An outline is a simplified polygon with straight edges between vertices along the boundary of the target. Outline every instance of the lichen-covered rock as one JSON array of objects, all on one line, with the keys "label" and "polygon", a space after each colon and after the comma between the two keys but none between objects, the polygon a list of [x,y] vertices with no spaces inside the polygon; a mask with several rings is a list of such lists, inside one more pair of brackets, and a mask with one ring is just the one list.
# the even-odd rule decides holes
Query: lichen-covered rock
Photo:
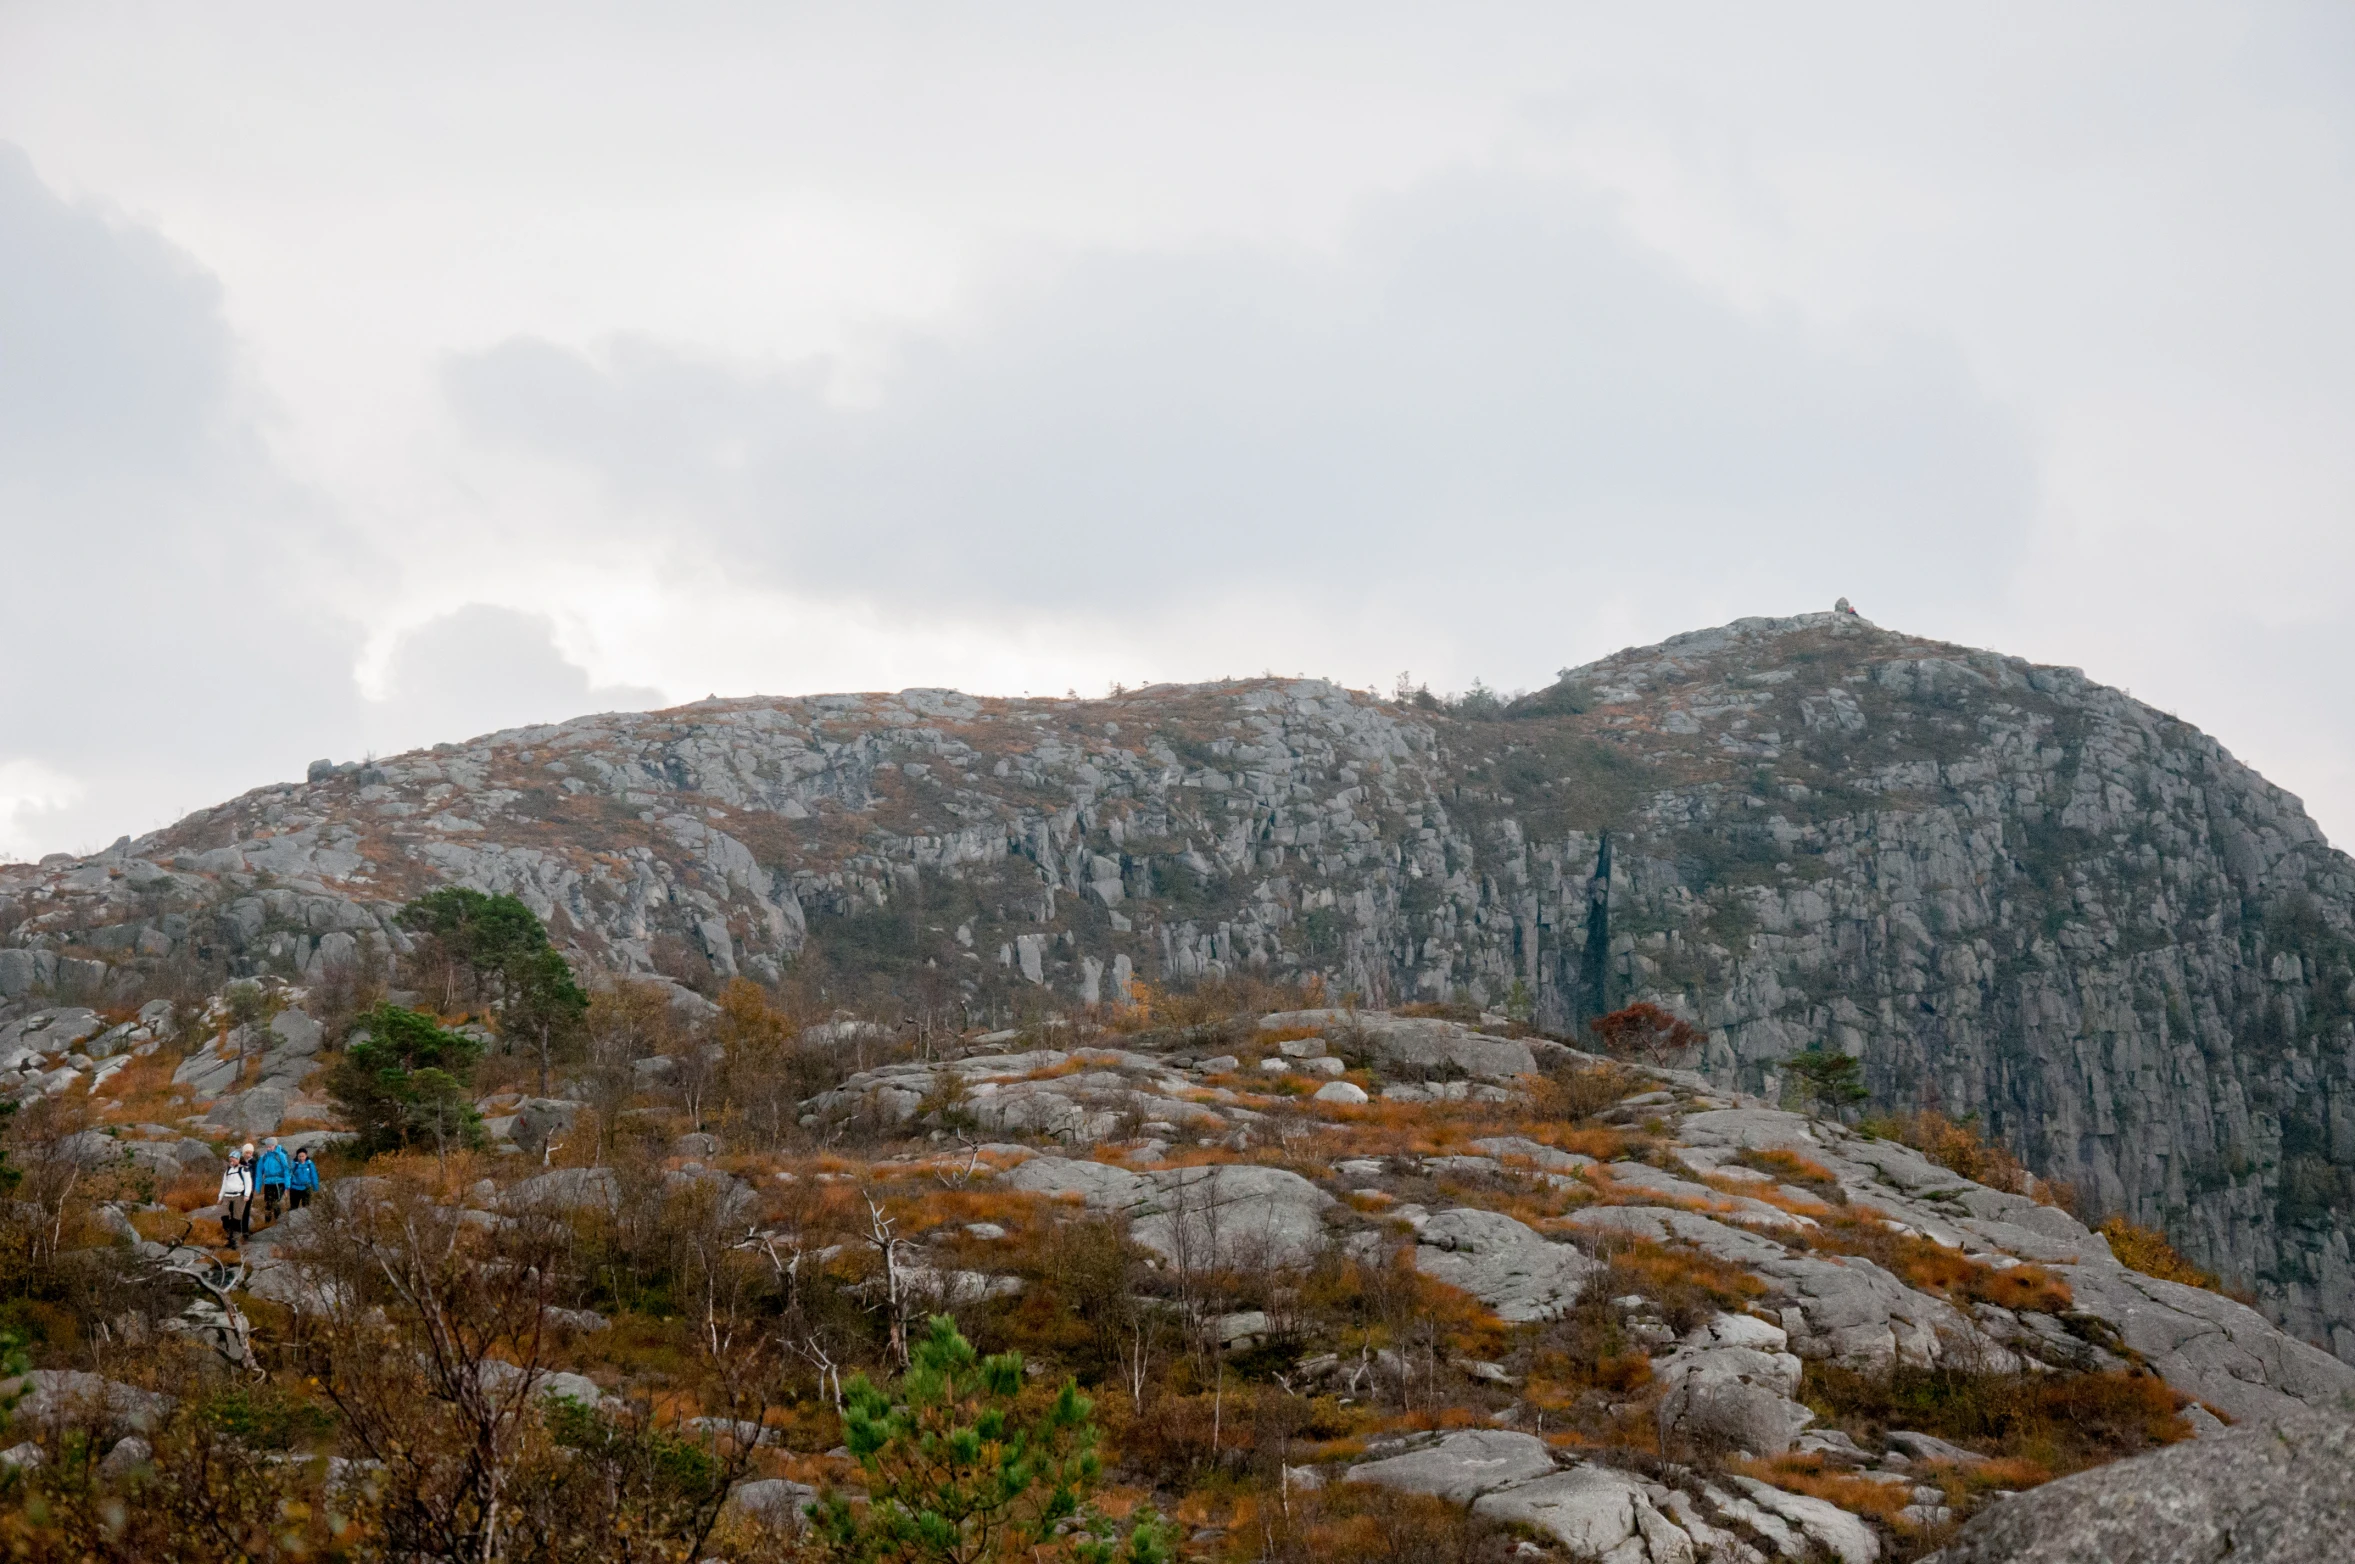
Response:
[{"label": "lichen-covered rock", "polygon": [[2108,1322],[2125,1342],[2172,1384],[2240,1421],[2274,1418],[2314,1407],[2341,1406],[2355,1411],[2355,1367],[2284,1334],[2249,1307],[2213,1292],[2144,1275],[2113,1265],[2056,1268],[2071,1285],[2077,1307]]},{"label": "lichen-covered rock", "polygon": [[2345,1415],[2303,1412],[2256,1427],[2234,1430],[2065,1478],[1985,1510],[1924,1564],[2249,1564],[2338,1564],[2349,1556],[2355,1520],[2355,1421]]},{"label": "lichen-covered rock", "polygon": [[1751,1478],[1737,1476],[1728,1479],[1758,1510],[1779,1518],[1802,1533],[1806,1542],[1847,1564],[1872,1564],[1880,1555],[1880,1540],[1863,1520],[1822,1499],[1791,1492]]},{"label": "lichen-covered rock", "polygon": [[760,1478],[739,1483],[729,1494],[722,1511],[722,1520],[742,1519],[769,1529],[790,1534],[799,1532],[806,1523],[806,1511],[817,1499],[817,1490],[811,1486],[779,1478]]},{"label": "lichen-covered rock", "polygon": [[1152,1182],[1139,1174],[1112,1164],[1084,1159],[1043,1156],[1027,1159],[1004,1177],[1008,1187],[1025,1192],[1061,1196],[1077,1196],[1091,1209],[1124,1212],[1144,1202],[1152,1192]]},{"label": "lichen-covered rock", "polygon": [[1414,1255],[1417,1270],[1470,1293],[1511,1322],[1554,1318],[1576,1302],[1585,1280],[1598,1266],[1572,1246],[1550,1241],[1508,1214],[1469,1208],[1440,1211],[1421,1226]]},{"label": "lichen-covered rock", "polygon": [[85,1420],[115,1432],[149,1430],[173,1405],[171,1397],[90,1373],[70,1370],[34,1370],[0,1382],[0,1402],[14,1400],[16,1426],[73,1426]]},{"label": "lichen-covered rock", "polygon": [[534,1154],[542,1153],[551,1139],[562,1140],[580,1114],[586,1110],[587,1104],[576,1100],[556,1098],[529,1098],[516,1107],[509,1135],[521,1150]]},{"label": "lichen-covered rock", "polygon": [[1353,1466],[1346,1474],[1347,1480],[1440,1497],[1466,1505],[1483,1494],[1535,1479],[1555,1470],[1552,1453],[1542,1440],[1527,1434],[1502,1430],[1469,1430],[1449,1435],[1425,1447]]},{"label": "lichen-covered rock", "polygon": [[1472,1506],[1476,1513],[1504,1521],[1526,1525],[1554,1536],[1577,1557],[1601,1560],[1611,1564],[1695,1564],[1700,1557],[1691,1536],[1662,1510],[1669,1492],[1612,1468],[1583,1465],[1481,1497]]},{"label": "lichen-covered rock", "polygon": [[621,1199],[620,1176],[611,1168],[576,1168],[556,1170],[519,1182],[506,1191],[501,1204],[509,1211],[541,1211],[617,1210]]},{"label": "lichen-covered rock", "polygon": [[263,1085],[220,1097],[204,1117],[204,1123],[211,1131],[243,1139],[254,1139],[273,1134],[279,1129],[296,1094],[284,1086]]},{"label": "lichen-covered rock", "polygon": [[1386,1013],[1316,1010],[1272,1013],[1261,1020],[1263,1029],[1323,1026],[1349,1050],[1393,1073],[1430,1073],[1490,1080],[1507,1080],[1534,1072],[1538,1066],[1530,1044],[1523,1040],[1486,1034],[1458,1023],[1439,1019],[1394,1016]]},{"label": "lichen-covered rock", "polygon": [[1183,1266],[1298,1266],[1312,1261],[1328,1241],[1322,1217],[1335,1199],[1299,1175],[1279,1168],[1228,1164],[1165,1170],[1151,1175],[1150,1209],[1131,1223],[1132,1239],[1172,1264]]},{"label": "lichen-covered rock", "polygon": [[1729,1448],[1763,1458],[1784,1454],[1815,1415],[1795,1400],[1802,1373],[1801,1359],[1787,1351],[1785,1332],[1754,1317],[1721,1314],[1687,1338],[1674,1352],[1654,1363],[1652,1376],[1663,1387],[1656,1414],[1664,1449],[1692,1443],[1708,1448]]}]

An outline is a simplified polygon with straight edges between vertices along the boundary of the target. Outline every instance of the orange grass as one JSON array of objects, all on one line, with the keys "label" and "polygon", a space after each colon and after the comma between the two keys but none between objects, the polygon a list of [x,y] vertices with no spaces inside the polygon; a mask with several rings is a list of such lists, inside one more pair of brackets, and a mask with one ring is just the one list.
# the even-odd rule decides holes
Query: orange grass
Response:
[{"label": "orange grass", "polygon": [[1696,1289],[1719,1307],[1736,1314],[1767,1293],[1766,1283],[1747,1271],[1691,1248],[1666,1246],[1644,1240],[1629,1240],[1615,1247],[1609,1257],[1615,1266],[1633,1274],[1653,1290]]},{"label": "orange grass", "polygon": [[2015,1311],[2062,1313],[2073,1307],[2073,1295],[2065,1281],[2039,1266],[2025,1263],[2009,1268],[1991,1267],[1929,1239],[1890,1230],[1882,1213],[1870,1207],[1851,1207],[1821,1218],[1818,1230],[1800,1237],[1809,1247],[1868,1258],[1913,1287],[1961,1305],[1982,1301]]},{"label": "orange grass", "polygon": [[1712,1173],[1702,1179],[1705,1184],[1723,1194],[1755,1200],[1792,1214],[1818,1220],[1832,1209],[1824,1200],[1780,1185],[1745,1183]]},{"label": "orange grass", "polygon": [[1819,1163],[1786,1149],[1746,1150],[1732,1158],[1738,1165],[1770,1174],[1786,1183],[1810,1189],[1830,1203],[1846,1203],[1837,1175]]},{"label": "orange grass", "polygon": [[2162,1232],[2130,1222],[2123,1215],[2113,1215],[2102,1222],[2097,1230],[2108,1242],[2111,1252],[2121,1265],[2143,1274],[2213,1291],[2222,1291],[2218,1276],[2199,1268],[2174,1249]]},{"label": "orange grass", "polygon": [[1425,1156],[1469,1151],[1469,1141],[1495,1136],[1516,1136],[1607,1162],[1627,1156],[1644,1145],[1641,1137],[1624,1130],[1595,1126],[1573,1126],[1528,1116],[1517,1104],[1455,1103],[1418,1103],[1378,1100],[1362,1105],[1308,1104],[1309,1111],[1341,1128],[1322,1143],[1331,1158],[1396,1155]]},{"label": "orange grass", "polygon": [[1734,1470],[1784,1490],[1824,1500],[1852,1513],[1870,1516],[1895,1527],[1908,1524],[1900,1520],[1898,1513],[1912,1502],[1910,1482],[1880,1482],[1828,1468],[1822,1456],[1786,1455],[1769,1460],[1739,1459],[1731,1463]]},{"label": "orange grass", "polygon": [[472,1185],[490,1175],[498,1161],[489,1154],[470,1150],[457,1150],[440,1157],[425,1151],[387,1152],[370,1159],[368,1174],[419,1187],[443,1203],[459,1200]]}]

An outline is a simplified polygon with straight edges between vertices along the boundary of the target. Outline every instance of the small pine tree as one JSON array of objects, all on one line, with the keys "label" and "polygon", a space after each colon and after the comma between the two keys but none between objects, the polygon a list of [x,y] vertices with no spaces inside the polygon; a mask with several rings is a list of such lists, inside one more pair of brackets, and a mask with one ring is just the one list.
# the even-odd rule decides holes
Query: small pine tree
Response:
[{"label": "small pine tree", "polygon": [[510,894],[489,895],[462,887],[443,887],[404,906],[397,920],[420,936],[414,967],[440,989],[442,1009],[448,1014],[463,1000],[485,1002],[495,1016],[506,1052],[520,1041],[539,1055],[541,1092],[548,1092],[556,1054],[578,1035],[590,1003],[561,953],[553,947],[543,924],[524,902]]},{"label": "small pine tree", "polygon": [[863,1510],[830,1493],[813,1510],[816,1542],[828,1558],[844,1564],[1017,1564],[1059,1558],[1078,1564],[1168,1564],[1171,1543],[1157,1516],[1145,1510],[1125,1537],[1086,1502],[1100,1472],[1092,1403],[1068,1378],[1049,1400],[1024,1395],[1023,1358],[1016,1352],[981,1358],[948,1316],[939,1315],[912,1351],[909,1368],[889,1394],[861,1374],[844,1387],[843,1418],[846,1444],[868,1474],[869,1502]]},{"label": "small pine tree", "polygon": [[480,1137],[480,1123],[467,1091],[467,1079],[480,1053],[480,1044],[471,1037],[442,1028],[431,1016],[381,1003],[355,1020],[353,1041],[329,1076],[329,1092],[360,1137],[363,1150],[371,1153],[425,1143],[440,1151],[473,1143]]},{"label": "small pine tree", "polygon": [[1870,1094],[1861,1081],[1861,1061],[1853,1056],[1823,1049],[1819,1041],[1801,1053],[1786,1057],[1780,1064],[1794,1077],[1796,1088],[1803,1100],[1838,1115],[1843,1110],[1865,1102]]}]

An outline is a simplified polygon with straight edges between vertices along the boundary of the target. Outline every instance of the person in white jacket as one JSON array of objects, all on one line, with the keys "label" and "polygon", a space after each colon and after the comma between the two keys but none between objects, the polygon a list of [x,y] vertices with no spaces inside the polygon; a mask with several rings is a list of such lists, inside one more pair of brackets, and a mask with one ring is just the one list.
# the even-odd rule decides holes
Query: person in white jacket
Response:
[{"label": "person in white jacket", "polygon": [[254,1193],[254,1169],[247,1155],[232,1154],[224,1171],[219,1190],[219,1203],[224,1207],[221,1222],[226,1243],[231,1249],[239,1246],[241,1238],[250,1233],[251,1210]]}]

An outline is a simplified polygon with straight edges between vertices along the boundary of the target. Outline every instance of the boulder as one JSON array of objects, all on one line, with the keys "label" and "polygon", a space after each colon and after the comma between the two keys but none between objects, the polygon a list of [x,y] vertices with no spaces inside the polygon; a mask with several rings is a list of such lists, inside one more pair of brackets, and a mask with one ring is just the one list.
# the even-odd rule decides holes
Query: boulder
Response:
[{"label": "boulder", "polygon": [[1345,1480],[1440,1497],[1458,1503],[1469,1503],[1481,1495],[1539,1478],[1554,1471],[1553,1455],[1543,1441],[1531,1435],[1503,1430],[1471,1430],[1452,1434],[1427,1447],[1351,1467]]},{"label": "boulder", "polygon": [[[604,1390],[588,1377],[577,1373],[552,1371],[540,1373],[533,1387],[534,1393],[539,1399],[568,1399],[592,1408],[602,1407],[607,1402]],[[522,1377],[523,1370],[512,1364],[496,1359],[482,1361],[480,1372],[484,1385],[494,1393],[506,1391]]]},{"label": "boulder", "polygon": [[242,1071],[242,1061],[233,1055],[225,1057],[208,1047],[188,1056],[176,1070],[172,1078],[172,1084],[188,1086],[198,1102],[209,1102],[235,1085]]},{"label": "boulder", "polygon": [[210,1176],[220,1171],[221,1159],[207,1143],[189,1136],[174,1140],[123,1141],[118,1144],[134,1165],[157,1179],[160,1184],[168,1185],[185,1176]]},{"label": "boulder", "polygon": [[1661,1510],[1668,1493],[1625,1473],[1600,1466],[1582,1465],[1480,1497],[1471,1505],[1475,1514],[1527,1526],[1554,1536],[1577,1557],[1629,1564],[1694,1564],[1699,1556],[1690,1535]]},{"label": "boulder", "polygon": [[1173,1262],[1189,1265],[1244,1266],[1252,1265],[1295,1266],[1309,1263],[1326,1243],[1322,1213],[1336,1202],[1302,1176],[1283,1169],[1244,1165],[1216,1165],[1170,1169],[1150,1175],[1152,1210],[1131,1223],[1134,1241]]},{"label": "boulder", "polygon": [[1114,1165],[1087,1160],[1040,1156],[1026,1160],[1004,1177],[1012,1189],[1055,1196],[1078,1195],[1091,1210],[1124,1211],[1146,1200],[1154,1188],[1147,1178]]},{"label": "boulder", "polygon": [[56,1053],[68,1051],[105,1030],[108,1024],[93,1010],[77,1007],[60,1009],[48,1013],[47,1021],[36,1034],[28,1027],[27,1040],[32,1041],[45,1052]]},{"label": "boulder", "polygon": [[17,999],[39,985],[54,982],[58,959],[52,951],[33,949],[9,948],[0,950],[0,999]]},{"label": "boulder", "polygon": [[1989,1458],[1928,1434],[1901,1430],[1891,1430],[1883,1436],[1884,1446],[1911,1461],[1925,1464],[1946,1463],[1961,1465],[1975,1465],[1983,1463]]},{"label": "boulder", "polygon": [[131,1435],[118,1440],[99,1463],[98,1472],[102,1477],[119,1483],[152,1460],[153,1451],[149,1441],[136,1435]]},{"label": "boulder", "polygon": [[275,1041],[271,1053],[290,1057],[316,1055],[324,1044],[324,1029],[320,1023],[300,1010],[286,1009],[272,1018],[269,1029]]},{"label": "boulder", "polygon": [[1495,1136],[1470,1141],[1473,1149],[1509,1168],[1524,1163],[1539,1170],[1563,1173],[1573,1173],[1596,1164],[1596,1158],[1577,1153],[1566,1152],[1520,1136]]},{"label": "boulder", "polygon": [[1459,1024],[1442,1020],[1363,1013],[1336,1028],[1345,1052],[1358,1051],[1371,1063],[1393,1072],[1461,1076],[1484,1080],[1506,1080],[1535,1073],[1538,1067],[1534,1054],[1526,1042],[1479,1033]]},{"label": "boulder", "polygon": [[1751,1266],[1768,1281],[1796,1356],[1831,1361],[1847,1367],[1883,1372],[1895,1363],[1927,1367],[1953,1358],[1990,1371],[2012,1371],[2021,1365],[2016,1355],[1983,1334],[1969,1319],[1941,1300],[1914,1290],[1874,1263],[1858,1257],[1819,1258],[1783,1255]]},{"label": "boulder", "polygon": [[76,1132],[61,1139],[57,1144],[53,1154],[56,1159],[69,1162],[87,1171],[98,1171],[116,1166],[130,1157],[129,1147],[124,1141],[101,1130],[91,1129]]},{"label": "boulder", "polygon": [[2064,1478],[1984,1510],[1926,1564],[2076,1564],[2076,1560],[2137,1564],[2334,1564],[2348,1556],[2355,1513],[2355,1421],[2336,1413],[2299,1412],[2260,1427],[2237,1429]]},{"label": "boulder", "polygon": [[1734,1477],[1729,1480],[1759,1508],[1797,1528],[1815,1548],[1845,1564],[1873,1564],[1881,1552],[1878,1537],[1862,1519],[1826,1501],[1784,1490],[1752,1478]]},{"label": "boulder", "polygon": [[221,1096],[207,1112],[203,1122],[208,1127],[235,1138],[254,1139],[276,1133],[295,1097],[294,1090],[282,1085],[260,1085],[249,1090]]},{"label": "boulder", "polygon": [[554,1372],[546,1375],[538,1385],[538,1394],[545,1399],[567,1399],[592,1407],[600,1406],[606,1398],[602,1388],[586,1376],[567,1372]]},{"label": "boulder", "polygon": [[507,1211],[546,1211],[563,1212],[600,1209],[610,1212],[618,1211],[620,1202],[620,1179],[611,1168],[574,1168],[551,1171],[517,1183],[507,1190],[500,1204]]},{"label": "boulder", "polygon": [[116,1243],[136,1245],[140,1240],[140,1236],[124,1211],[112,1204],[101,1204],[91,1208],[90,1217],[92,1225],[105,1232]]},{"label": "boulder", "polygon": [[93,1419],[118,1432],[149,1429],[173,1405],[171,1397],[84,1372],[67,1370],[33,1370],[17,1378],[0,1381],[0,1403],[12,1395],[19,1396],[14,1415],[19,1424],[49,1425]]},{"label": "boulder", "polygon": [[1773,1457],[1787,1452],[1798,1435],[1815,1419],[1813,1413],[1778,1387],[1786,1381],[1774,1358],[1739,1348],[1711,1351],[1677,1367],[1675,1378],[1660,1400],[1656,1413],[1664,1448],[1683,1442],[1743,1452],[1756,1457]]},{"label": "boulder", "polygon": [[713,1210],[724,1223],[734,1224],[748,1222],[757,1213],[758,1199],[744,1182],[718,1170],[692,1165],[663,1174],[663,1185],[666,1195],[709,1203],[697,1208]]},{"label": "boulder", "polygon": [[1460,1207],[1431,1216],[1421,1227],[1413,1261],[1419,1271],[1477,1296],[1507,1321],[1530,1321],[1556,1317],[1575,1303],[1585,1278],[1597,1268],[1594,1262],[1569,1245],[1551,1242],[1517,1220],[1502,1213]]},{"label": "boulder", "polygon": [[722,1509],[722,1520],[739,1519],[777,1532],[798,1533],[806,1523],[806,1510],[816,1501],[817,1491],[811,1486],[779,1478],[765,1478],[740,1483],[729,1495]]},{"label": "boulder", "polygon": [[146,1034],[133,1023],[122,1023],[107,1030],[84,1044],[83,1052],[94,1061],[103,1061],[145,1039]]},{"label": "boulder", "polygon": [[1753,1316],[1721,1314],[1686,1338],[1676,1351],[1654,1364],[1654,1375],[1664,1388],[1655,1412],[1664,1448],[1678,1441],[1743,1451],[1758,1458],[1784,1454],[1813,1419],[1813,1412],[1793,1399],[1801,1377],[1801,1361],[1786,1350],[1785,1332]]},{"label": "boulder", "polygon": [[1753,1267],[1785,1257],[1788,1251],[1781,1245],[1698,1212],[1669,1207],[1626,1205],[1585,1207],[1566,1218],[1572,1227],[1598,1234],[1620,1233],[1661,1243],[1685,1242],[1713,1257],[1732,1264]]},{"label": "boulder", "polygon": [[580,1114],[586,1110],[587,1104],[578,1100],[555,1098],[528,1098],[516,1108],[510,1133],[518,1147],[534,1155],[542,1153],[551,1139],[561,1140],[570,1130]]}]

